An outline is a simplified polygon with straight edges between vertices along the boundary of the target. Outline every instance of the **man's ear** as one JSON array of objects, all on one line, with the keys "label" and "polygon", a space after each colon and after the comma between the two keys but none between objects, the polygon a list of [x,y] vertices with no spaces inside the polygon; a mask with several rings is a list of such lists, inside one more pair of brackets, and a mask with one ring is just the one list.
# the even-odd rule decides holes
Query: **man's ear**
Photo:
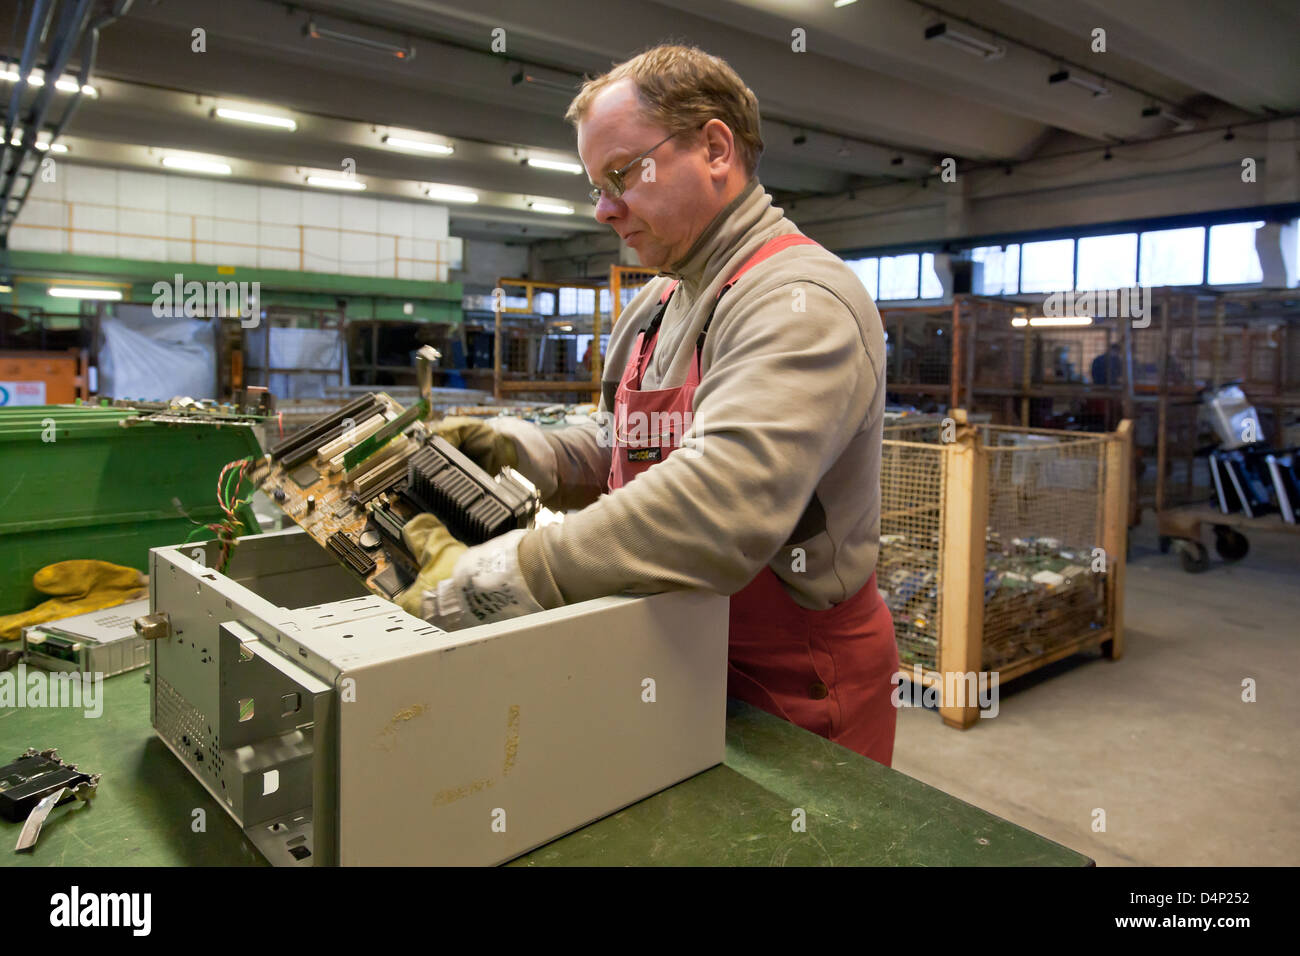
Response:
[{"label": "man's ear", "polygon": [[701,131],[705,137],[708,153],[708,161],[711,168],[716,168],[719,163],[725,163],[727,169],[738,161],[732,132],[723,121],[715,117],[707,122]]}]

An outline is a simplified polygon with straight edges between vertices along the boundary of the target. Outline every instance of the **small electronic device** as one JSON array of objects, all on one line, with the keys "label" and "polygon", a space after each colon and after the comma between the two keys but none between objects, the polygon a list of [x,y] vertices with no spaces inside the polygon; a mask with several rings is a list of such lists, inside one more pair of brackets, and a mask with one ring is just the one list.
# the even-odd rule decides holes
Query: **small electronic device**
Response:
[{"label": "small electronic device", "polygon": [[23,822],[44,798],[65,788],[69,789],[64,802],[76,798],[71,791],[83,785],[94,787],[98,783],[99,775],[86,773],[58,759],[56,750],[37,751],[29,748],[12,763],[0,768],[0,817],[13,822]]},{"label": "small electronic device", "polygon": [[133,630],[134,619],[148,613],[148,599],[136,601],[42,624],[28,626],[22,630],[23,659],[46,670],[102,674],[106,678],[148,665],[148,644]]}]

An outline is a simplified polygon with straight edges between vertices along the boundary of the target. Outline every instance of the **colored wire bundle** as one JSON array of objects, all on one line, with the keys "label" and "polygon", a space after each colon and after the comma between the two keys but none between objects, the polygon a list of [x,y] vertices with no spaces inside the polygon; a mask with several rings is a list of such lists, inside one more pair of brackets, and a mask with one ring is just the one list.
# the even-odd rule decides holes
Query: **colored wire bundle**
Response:
[{"label": "colored wire bundle", "polygon": [[237,509],[250,504],[256,489],[252,489],[246,498],[240,499],[238,493],[249,469],[254,463],[253,459],[247,458],[231,462],[224,466],[217,479],[217,503],[224,516],[222,520],[202,525],[191,533],[187,542],[203,528],[215,533],[221,545],[221,554],[217,571],[224,573],[227,567],[239,534],[246,527],[236,514]]}]

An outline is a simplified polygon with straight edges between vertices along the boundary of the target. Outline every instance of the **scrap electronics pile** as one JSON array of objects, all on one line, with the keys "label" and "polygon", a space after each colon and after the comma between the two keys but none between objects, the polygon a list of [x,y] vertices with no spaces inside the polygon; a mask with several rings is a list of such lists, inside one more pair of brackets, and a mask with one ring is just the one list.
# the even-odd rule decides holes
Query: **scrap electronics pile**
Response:
[{"label": "scrap electronics pile", "polygon": [[580,423],[596,413],[597,405],[588,403],[570,404],[529,405],[522,403],[514,403],[507,405],[442,406],[441,410],[448,416],[484,418],[507,416],[519,418],[545,426],[554,426]]},{"label": "scrap electronics pile", "polygon": [[412,582],[420,569],[401,538],[404,524],[420,512],[433,512],[460,541],[473,545],[529,523],[537,511],[537,493],[526,480],[507,468],[495,479],[430,429],[424,420],[429,408],[424,400],[405,410],[384,393],[368,393],[290,437],[248,468],[248,475],[285,513],[379,595],[394,601]]},{"label": "scrap electronics pile", "polygon": [[[1105,597],[1103,575],[1091,573],[1091,554],[1064,548],[1058,539],[1026,537],[1004,542],[995,531],[986,537],[983,666],[989,670],[1035,655],[1078,635],[1081,628],[1099,628],[1105,625]],[[878,574],[880,590],[893,615],[902,663],[938,666],[938,543],[933,535],[928,543],[897,534],[882,535]]]}]

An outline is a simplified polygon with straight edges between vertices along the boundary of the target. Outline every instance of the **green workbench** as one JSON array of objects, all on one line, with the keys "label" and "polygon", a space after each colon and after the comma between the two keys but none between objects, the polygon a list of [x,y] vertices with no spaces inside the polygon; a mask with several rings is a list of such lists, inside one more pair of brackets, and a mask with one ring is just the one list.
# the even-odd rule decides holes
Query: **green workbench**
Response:
[{"label": "green workbench", "polygon": [[[732,700],[727,709],[726,762],[516,859],[511,865],[736,865],[741,866],[806,865],[1090,865],[1091,859],[747,705]],[[20,825],[0,820],[0,861],[7,865],[151,865],[174,866],[258,864],[265,862],[237,826],[155,736],[149,724],[149,689],[143,669],[104,680],[103,715],[92,719],[75,709],[0,709],[0,765],[16,758],[26,747],[58,748],[61,758],[104,776],[92,802],[61,807],[50,816],[33,853],[13,853]],[[205,810],[206,832],[193,831],[194,809]],[[795,832],[796,810],[804,811],[806,832]]]}]

